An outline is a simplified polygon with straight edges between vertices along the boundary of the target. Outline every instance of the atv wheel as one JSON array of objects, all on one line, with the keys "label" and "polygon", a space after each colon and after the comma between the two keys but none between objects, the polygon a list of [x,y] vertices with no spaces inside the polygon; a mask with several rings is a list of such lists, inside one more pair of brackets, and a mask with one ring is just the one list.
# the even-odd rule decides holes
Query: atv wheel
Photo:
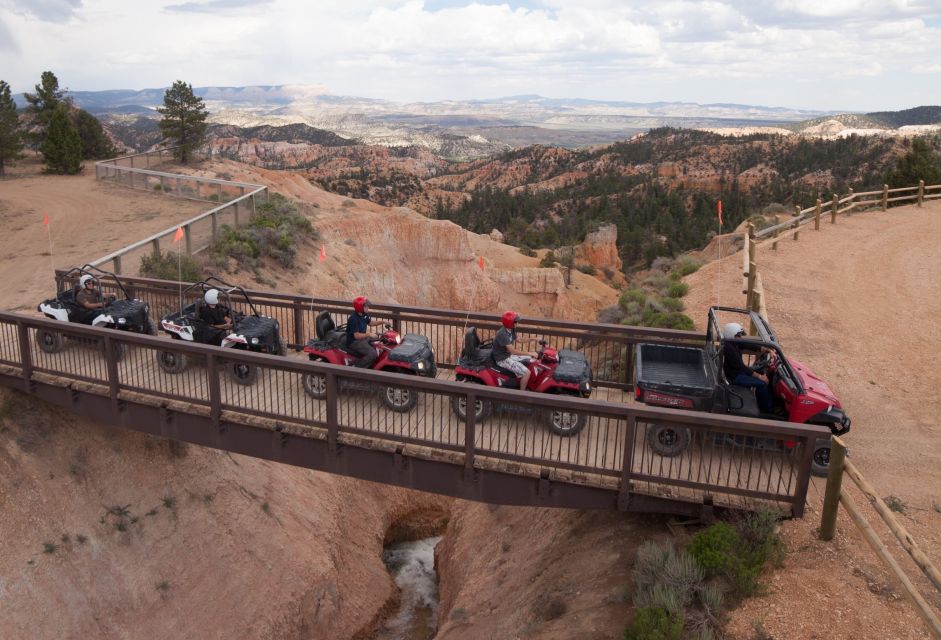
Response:
[{"label": "atv wheel", "polygon": [[574,412],[560,409],[548,411],[546,415],[546,423],[551,432],[557,435],[568,437],[575,435],[581,431],[587,421],[587,416]]},{"label": "atv wheel", "polygon": [[[475,403],[475,422],[479,423],[484,421],[491,414],[493,407],[492,402],[483,400],[477,399]],[[465,396],[457,396],[452,398],[451,402],[452,410],[461,420],[466,420],[467,412],[467,401]]]},{"label": "atv wheel", "polygon": [[144,329],[146,334],[149,335],[154,336],[158,335],[156,326],[151,319],[147,318]]},{"label": "atv wheel", "polygon": [[282,338],[278,344],[278,349],[275,354],[281,356],[286,356],[288,352],[288,348],[286,343]]},{"label": "atv wheel", "polygon": [[[310,396],[316,399],[324,399],[327,395],[327,387],[326,376],[322,374],[310,373],[303,375],[303,383],[304,391]],[[314,362],[323,362],[323,360],[318,359]]]},{"label": "atv wheel", "polygon": [[813,451],[811,472],[813,476],[824,477],[828,475],[831,451],[831,443],[829,438],[821,438],[816,440]]},{"label": "atv wheel", "polygon": [[55,353],[62,350],[65,345],[65,341],[62,337],[62,334],[57,331],[51,331],[48,329],[40,329],[36,331],[36,343],[41,349],[47,353]]},{"label": "atv wheel", "polygon": [[254,384],[258,376],[259,367],[239,362],[231,362],[226,364],[226,366],[233,381],[238,384],[247,386]]},{"label": "atv wheel", "polygon": [[678,425],[652,425],[648,426],[647,435],[647,442],[649,447],[657,454],[664,457],[673,457],[678,455],[688,447],[691,439],[691,433],[689,429]]},{"label": "atv wheel", "polygon": [[419,392],[415,390],[404,387],[387,386],[384,390],[382,397],[384,404],[391,410],[397,412],[406,412],[412,409],[417,403]]},{"label": "atv wheel", "polygon": [[157,351],[156,356],[157,362],[161,369],[167,373],[174,374],[182,372],[186,367],[188,363],[185,354],[166,351]]}]

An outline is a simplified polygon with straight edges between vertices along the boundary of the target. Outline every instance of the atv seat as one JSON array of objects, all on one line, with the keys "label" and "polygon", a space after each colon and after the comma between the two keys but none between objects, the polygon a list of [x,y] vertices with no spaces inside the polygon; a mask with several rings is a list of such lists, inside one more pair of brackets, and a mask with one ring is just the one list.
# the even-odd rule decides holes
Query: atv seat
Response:
[{"label": "atv seat", "polygon": [[488,364],[494,370],[501,374],[509,376],[512,378],[518,378],[519,376],[514,372],[499,365],[491,353]]},{"label": "atv seat", "polygon": [[742,386],[729,384],[720,386],[725,396],[725,405],[730,414],[751,417],[759,417],[760,412],[754,391],[750,388]]},{"label": "atv seat", "polygon": [[481,344],[475,327],[470,327],[465,331],[464,344],[459,362],[460,366],[473,367],[480,367],[491,363],[492,348],[489,342]]},{"label": "atv seat", "polygon": [[345,325],[339,328],[337,328],[333,319],[328,311],[323,311],[316,317],[315,324],[315,330],[318,339],[328,342],[332,347],[346,350],[346,334]]}]

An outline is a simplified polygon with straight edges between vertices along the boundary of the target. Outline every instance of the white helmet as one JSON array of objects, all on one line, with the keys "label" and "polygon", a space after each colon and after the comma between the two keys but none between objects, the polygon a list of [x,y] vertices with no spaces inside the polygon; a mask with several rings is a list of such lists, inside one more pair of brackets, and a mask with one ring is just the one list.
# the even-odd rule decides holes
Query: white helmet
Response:
[{"label": "white helmet", "polygon": [[218,304],[219,300],[219,291],[216,289],[210,289],[205,293],[204,298],[206,303],[212,305]]},{"label": "white helmet", "polygon": [[89,281],[94,281],[94,276],[87,274],[80,276],[79,285],[82,289],[86,286]]},{"label": "white helmet", "polygon": [[737,323],[728,323],[723,326],[722,333],[723,339],[734,339],[746,333],[742,325]]}]

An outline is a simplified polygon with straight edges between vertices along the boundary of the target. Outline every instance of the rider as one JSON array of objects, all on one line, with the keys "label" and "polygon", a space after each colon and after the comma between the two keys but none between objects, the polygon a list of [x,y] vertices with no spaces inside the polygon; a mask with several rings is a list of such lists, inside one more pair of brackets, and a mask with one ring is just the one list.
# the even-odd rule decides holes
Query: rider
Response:
[{"label": "rider", "polygon": [[84,308],[89,310],[102,308],[106,306],[101,292],[96,287],[97,283],[94,277],[88,274],[83,274],[79,280],[79,290],[76,295],[76,302]]},{"label": "rider", "polygon": [[368,332],[369,327],[383,324],[382,320],[372,321],[368,313],[369,300],[364,296],[358,296],[352,301],[354,312],[349,316],[347,324],[347,335],[346,340],[347,350],[359,356],[353,366],[361,368],[369,368],[378,359],[378,352],[370,341],[378,339],[379,335]]},{"label": "rider", "polygon": [[531,374],[527,364],[531,358],[537,357],[536,353],[519,350],[513,346],[517,339],[515,329],[520,320],[519,314],[513,311],[506,311],[501,318],[503,327],[498,331],[494,338],[492,356],[494,360],[499,366],[512,372],[520,378],[520,389],[526,391]]},{"label": "rider", "polygon": [[723,342],[723,370],[727,379],[731,384],[755,389],[759,409],[763,413],[771,413],[773,409],[772,393],[766,376],[759,373],[753,368],[744,364],[741,347],[732,341],[746,336],[746,332],[740,323],[728,323],[723,326],[722,332]]},{"label": "rider", "polygon": [[215,344],[220,344],[223,338],[233,327],[233,323],[231,317],[231,310],[225,305],[219,303],[220,292],[216,289],[209,289],[204,295],[205,306],[202,306],[199,311],[199,318],[211,329],[208,342]]}]

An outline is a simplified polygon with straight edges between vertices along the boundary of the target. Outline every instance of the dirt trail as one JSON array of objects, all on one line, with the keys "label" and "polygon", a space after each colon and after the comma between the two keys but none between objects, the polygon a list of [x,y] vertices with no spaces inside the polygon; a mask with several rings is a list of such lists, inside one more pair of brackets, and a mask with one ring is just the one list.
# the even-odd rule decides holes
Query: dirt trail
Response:
[{"label": "dirt trail", "polygon": [[[74,176],[50,176],[42,175],[39,160],[28,159],[8,169],[8,176],[0,181],[0,222],[4,231],[0,236],[0,273],[16,274],[16,282],[7,284],[2,308],[10,310],[34,309],[37,302],[55,292],[51,269],[78,266],[191,217],[210,208],[206,204],[146,193],[96,181],[93,163],[87,162],[82,173]],[[43,222],[44,215],[49,215],[53,254],[49,256],[49,241]],[[138,265],[127,264],[124,270],[135,273]]]},{"label": "dirt trail", "polygon": [[[920,209],[913,206],[840,218],[836,225],[822,224],[820,231],[803,230],[798,242],[783,236],[774,252],[768,244],[759,249],[757,261],[767,296],[769,317],[786,354],[808,364],[815,372],[830,383],[854,422],[847,440],[852,460],[883,497],[895,496],[905,508],[900,518],[935,564],[941,567],[941,396],[941,371],[930,362],[941,346],[941,247],[941,202],[934,201]],[[845,513],[840,514],[838,539],[830,546],[815,541],[825,481],[816,478],[807,497],[811,511],[804,521],[787,524],[791,547],[796,550],[784,570],[775,575],[771,596],[750,602],[736,615],[743,630],[751,619],[766,615],[764,626],[776,638],[846,637],[887,638],[925,637],[923,627],[856,530]],[[722,305],[743,305],[740,253],[708,265],[688,278],[692,290],[686,301],[688,313],[702,326],[708,306],[716,302],[717,290]],[[890,544],[930,602],[941,610],[941,596],[931,588],[897,544]],[[798,634],[787,620],[822,623],[834,616],[843,623],[838,630],[806,627]],[[858,491],[852,492],[858,505],[867,502]],[[880,523],[877,528],[888,541],[891,535]],[[874,511],[868,511],[872,522],[879,522]]]}]

